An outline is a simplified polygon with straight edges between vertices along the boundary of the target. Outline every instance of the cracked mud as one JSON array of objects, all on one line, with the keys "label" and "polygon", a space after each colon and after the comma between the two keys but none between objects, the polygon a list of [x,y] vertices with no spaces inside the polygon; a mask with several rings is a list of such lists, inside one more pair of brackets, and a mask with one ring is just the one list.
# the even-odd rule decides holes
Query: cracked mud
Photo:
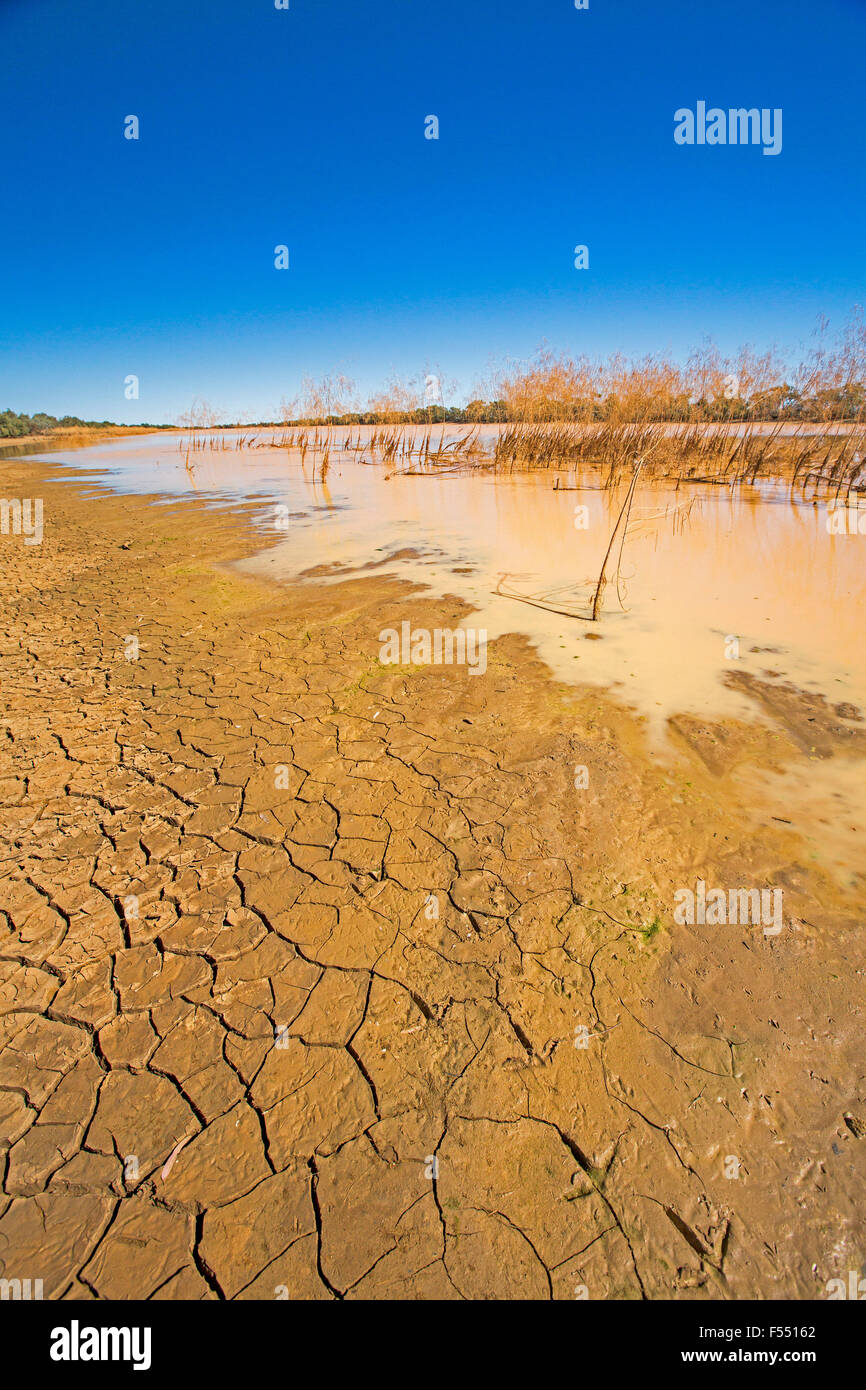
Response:
[{"label": "cracked mud", "polygon": [[[43,1280],[46,1299],[810,1298],[865,1258],[861,1196],[864,1144],[862,873],[842,885],[810,861],[795,833],[733,794],[737,764],[862,756],[860,735],[828,708],[767,686],[749,691],[773,718],[752,726],[671,720],[672,759],[650,757],[639,720],[596,689],[556,684],[523,637],[492,642],[486,674],[379,666],[377,632],[409,615],[415,625],[454,626],[464,610],[383,575],[294,588],[252,581],[229,567],[258,544],[233,517],[191,503],[159,508],[60,479],[46,464],[2,464],[4,493],[45,496],[45,542],[35,549],[3,536],[0,954],[0,1274]],[[787,929],[770,939],[757,927],[674,926],[673,891],[700,875],[717,884],[784,883]],[[590,768],[590,790],[575,790],[574,766]]]}]

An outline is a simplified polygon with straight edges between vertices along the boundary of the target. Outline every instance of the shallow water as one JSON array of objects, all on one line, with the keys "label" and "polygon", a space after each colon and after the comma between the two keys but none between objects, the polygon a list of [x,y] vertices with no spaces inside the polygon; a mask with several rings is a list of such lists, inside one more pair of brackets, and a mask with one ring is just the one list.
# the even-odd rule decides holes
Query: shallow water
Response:
[{"label": "shallow water", "polygon": [[[861,631],[866,591],[866,536],[829,534],[826,506],[791,502],[783,496],[745,487],[638,485],[617,584],[613,564],[599,623],[588,623],[593,589],[624,494],[591,487],[554,490],[552,474],[405,476],[334,453],[326,484],[314,479],[311,463],[283,449],[264,448],[196,453],[185,468],[181,435],[135,437],[49,456],[85,471],[111,490],[202,496],[218,506],[256,498],[270,547],[244,567],[273,577],[335,579],[357,572],[396,575],[463,598],[477,611],[464,625],[486,630],[490,639],[512,630],[527,635],[559,678],[603,683],[656,724],[673,712],[756,715],[752,701],[722,685],[725,671],[771,672],[830,699],[860,705],[866,691],[866,650]],[[576,614],[566,617],[493,593],[498,586]]]}]

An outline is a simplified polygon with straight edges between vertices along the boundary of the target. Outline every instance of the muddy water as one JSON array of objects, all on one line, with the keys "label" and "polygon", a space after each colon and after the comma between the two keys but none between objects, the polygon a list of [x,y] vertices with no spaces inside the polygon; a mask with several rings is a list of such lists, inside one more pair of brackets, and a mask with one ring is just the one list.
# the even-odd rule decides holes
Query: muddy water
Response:
[{"label": "muddy water", "polygon": [[[201,495],[222,506],[246,498],[261,499],[259,522],[271,545],[246,567],[272,577],[334,578],[362,572],[397,575],[465,599],[476,611],[466,625],[486,629],[491,639],[510,630],[527,634],[558,677],[607,685],[656,725],[674,711],[721,716],[755,711],[748,698],[725,687],[721,678],[731,669],[789,679],[802,688],[857,705],[866,697],[866,647],[862,633],[866,579],[866,536],[829,534],[824,505],[800,504],[750,488],[639,486],[619,567],[612,563],[599,623],[587,622],[596,580],[624,495],[592,487],[554,490],[552,475],[407,476],[333,453],[326,484],[314,479],[311,463],[277,448],[198,453],[186,468],[179,436],[147,436],[51,455],[119,491]],[[495,593],[498,588],[569,613],[565,616]]]},{"label": "muddy water", "polygon": [[[614,689],[654,721],[676,711],[743,713],[744,698],[725,688],[719,677],[734,667],[760,673],[770,670],[806,688],[857,703],[866,689],[866,649],[858,634],[865,585],[861,538],[829,536],[821,509],[773,505],[750,496],[717,491],[685,501],[669,490],[644,488],[637,493],[616,581],[616,564],[604,592],[600,622],[590,623],[593,591],[623,497],[596,490],[554,491],[549,477],[390,478],[370,470],[355,471],[352,504],[289,519],[289,535],[251,566],[272,575],[343,574],[371,568],[425,583],[438,592],[458,594],[477,610],[468,625],[486,629],[490,639],[513,630],[528,635],[557,676],[595,681]],[[320,507],[350,480],[348,467],[328,490],[320,490]]]},{"label": "muddy water", "polygon": [[[84,470],[103,486],[171,497],[196,493],[221,506],[252,498],[260,502],[258,521],[270,545],[242,567],[268,577],[333,581],[360,573],[397,576],[464,599],[475,610],[464,626],[486,630],[489,640],[507,632],[525,633],[558,678],[607,687],[645,719],[651,739],[662,745],[669,715],[686,712],[712,719],[768,720],[749,696],[724,684],[726,672],[746,672],[861,708],[866,698],[866,647],[862,633],[866,579],[866,536],[829,533],[826,506],[792,502],[783,495],[751,488],[638,486],[619,565],[616,546],[599,622],[588,622],[593,591],[623,497],[594,486],[554,488],[552,475],[409,475],[333,453],[326,483],[316,479],[310,459],[270,447],[194,454],[186,465],[179,436],[135,437],[51,457]],[[834,847],[833,862],[848,865],[866,822],[860,762],[843,771],[837,758],[819,774],[807,755],[802,764],[761,780],[761,797],[771,810],[793,805],[808,837]],[[395,627],[410,613],[397,609]]]}]

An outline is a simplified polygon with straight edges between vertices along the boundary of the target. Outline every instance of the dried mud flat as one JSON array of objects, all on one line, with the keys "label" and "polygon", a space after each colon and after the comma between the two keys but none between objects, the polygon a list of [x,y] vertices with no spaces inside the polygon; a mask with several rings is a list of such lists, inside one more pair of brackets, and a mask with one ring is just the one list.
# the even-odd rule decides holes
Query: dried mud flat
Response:
[{"label": "dried mud flat", "polygon": [[[415,626],[453,626],[461,609],[380,575],[334,585],[270,586],[235,574],[229,564],[261,543],[232,516],[187,502],[166,508],[84,487],[42,464],[0,464],[2,495],[45,497],[45,541],[36,548],[2,536],[2,882],[0,886],[0,1274],[44,1281],[45,1298],[618,1298],[810,1298],[866,1260],[861,1205],[866,1127],[863,1037],[862,873],[843,887],[807,860],[795,831],[743,806],[733,790],[737,764],[854,757],[857,723],[770,687],[753,691],[772,716],[749,727],[673,720],[671,759],[651,756],[640,721],[596,690],[556,685],[522,637],[493,642],[484,677],[453,668],[398,669],[378,665],[378,631],[409,616]],[[674,890],[700,877],[719,885],[784,885],[786,928],[674,926]],[[574,788],[575,766],[589,768],[589,789]]]}]

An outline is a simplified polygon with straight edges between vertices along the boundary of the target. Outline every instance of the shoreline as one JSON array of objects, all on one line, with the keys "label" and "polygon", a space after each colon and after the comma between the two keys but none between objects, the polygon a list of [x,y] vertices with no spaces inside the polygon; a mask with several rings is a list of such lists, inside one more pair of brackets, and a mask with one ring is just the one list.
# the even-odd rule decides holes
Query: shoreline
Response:
[{"label": "shoreline", "polygon": [[14,460],[14,455],[7,455],[6,451],[19,446],[46,446],[46,452],[51,451],[48,446],[55,444],[60,449],[71,441],[83,445],[99,442],[104,440],[146,434],[167,434],[171,432],[169,428],[150,426],[124,426],[110,425],[104,427],[60,429],[41,435],[9,436],[0,436],[0,453],[4,458],[8,457]]},{"label": "shoreline", "polygon": [[[651,756],[639,721],[601,689],[558,683],[522,636],[493,639],[485,673],[380,667],[371,635],[405,611],[420,625],[455,626],[466,607],[380,576],[303,586],[241,576],[234,564],[264,549],[256,528],[203,503],[111,494],[54,466],[2,460],[2,492],[33,479],[50,499],[42,547],[4,535],[3,990],[2,1132],[8,1137],[0,1234],[45,1273],[46,1297],[216,1297],[198,1272],[204,1259],[222,1296],[271,1298],[282,1283],[297,1297],[470,1297],[594,1297],[809,1298],[859,1260],[856,1157],[865,1098],[858,1092],[864,957],[854,899],[802,857],[796,835],[753,819],[729,775],[739,760],[771,769],[804,754],[801,730],[818,716],[795,699],[774,712],[778,732],[679,718],[674,761]],[[698,880],[731,888],[755,881],[784,887],[786,928],[774,939],[751,926],[676,926],[673,892]],[[818,726],[829,760],[844,740],[829,713]],[[735,1128],[743,1174],[735,1184],[723,1172]],[[436,1193],[423,1172],[429,1154],[438,1156]],[[318,1221],[310,1190],[310,1161],[317,1170]]]}]

